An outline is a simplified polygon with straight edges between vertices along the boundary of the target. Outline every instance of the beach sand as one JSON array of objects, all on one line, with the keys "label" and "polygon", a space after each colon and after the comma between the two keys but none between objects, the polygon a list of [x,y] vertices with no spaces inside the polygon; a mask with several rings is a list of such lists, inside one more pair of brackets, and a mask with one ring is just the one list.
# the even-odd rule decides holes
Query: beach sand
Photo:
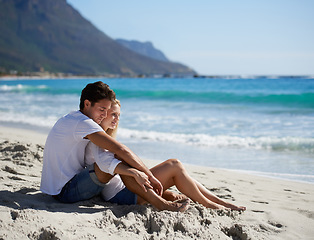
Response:
[{"label": "beach sand", "polygon": [[[239,205],[246,206],[247,210],[241,213],[236,211],[221,211],[207,209],[198,204],[192,203],[189,209],[183,213],[156,210],[151,206],[119,206],[104,202],[98,197],[85,201],[73,204],[63,204],[44,194],[39,191],[43,150],[46,135],[31,131],[5,127],[1,126],[0,132],[0,239],[129,239],[253,239],[314,239],[314,184],[301,183],[262,177],[232,171],[196,166],[185,165],[191,175],[218,196]],[[149,166],[153,166],[156,162],[143,160]]]}]

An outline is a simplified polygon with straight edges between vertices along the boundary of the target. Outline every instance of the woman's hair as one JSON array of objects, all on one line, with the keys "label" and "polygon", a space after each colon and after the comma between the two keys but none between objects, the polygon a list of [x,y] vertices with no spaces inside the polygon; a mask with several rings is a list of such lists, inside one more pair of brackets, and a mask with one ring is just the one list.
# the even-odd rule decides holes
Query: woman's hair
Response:
[{"label": "woman's hair", "polygon": [[[114,138],[116,138],[118,127],[119,121],[114,129],[110,129],[108,128],[106,132],[107,134]],[[116,100],[112,101],[112,105],[118,105],[121,109],[121,105],[119,100],[118,99],[114,99]]]},{"label": "woman's hair", "polygon": [[107,99],[111,101],[114,101],[116,96],[115,95],[114,91],[110,89],[108,85],[100,81],[92,83],[86,85],[86,87],[82,90],[81,94],[80,103],[80,110],[83,110],[84,108],[84,102],[85,100],[89,100],[91,102],[92,106],[97,102],[103,99]]}]

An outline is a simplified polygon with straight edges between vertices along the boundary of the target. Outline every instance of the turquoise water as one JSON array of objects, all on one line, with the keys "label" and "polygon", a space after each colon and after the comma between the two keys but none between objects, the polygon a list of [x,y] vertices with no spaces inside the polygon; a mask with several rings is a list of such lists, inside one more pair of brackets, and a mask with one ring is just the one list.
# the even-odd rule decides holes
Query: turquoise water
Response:
[{"label": "turquoise water", "polygon": [[306,78],[282,78],[274,79],[260,78],[258,79],[60,79],[16,80],[0,80],[0,124],[14,124],[25,127],[31,127],[47,132],[57,119],[70,111],[78,109],[80,92],[87,83],[101,80],[109,85],[116,93],[122,104],[122,112],[118,139],[129,146],[141,157],[159,160],[175,157],[192,164],[249,171],[260,174],[310,182],[314,182],[314,79]]}]

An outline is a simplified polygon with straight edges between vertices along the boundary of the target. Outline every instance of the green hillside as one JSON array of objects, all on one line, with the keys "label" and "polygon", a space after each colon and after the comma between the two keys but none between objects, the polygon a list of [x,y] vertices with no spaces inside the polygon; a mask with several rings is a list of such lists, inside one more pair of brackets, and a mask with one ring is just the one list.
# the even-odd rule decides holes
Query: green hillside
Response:
[{"label": "green hillside", "polygon": [[117,74],[194,74],[193,70],[181,64],[170,62],[159,61],[136,53],[122,46],[105,34],[100,31],[84,18],[64,0],[0,0],[0,68],[7,71],[14,70],[21,72],[45,70],[51,72],[58,72],[76,74],[93,74],[98,75],[111,73]]}]

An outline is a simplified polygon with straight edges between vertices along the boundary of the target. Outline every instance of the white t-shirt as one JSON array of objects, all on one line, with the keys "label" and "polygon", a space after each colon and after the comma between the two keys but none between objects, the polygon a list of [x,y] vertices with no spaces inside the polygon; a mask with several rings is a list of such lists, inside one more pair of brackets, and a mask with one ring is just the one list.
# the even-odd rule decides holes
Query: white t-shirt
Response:
[{"label": "white t-shirt", "polygon": [[58,120],[51,130],[47,138],[44,150],[42,175],[41,182],[41,191],[50,195],[56,195],[60,193],[64,185],[78,173],[82,171],[85,167],[84,158],[86,145],[90,142],[88,139],[84,139],[87,135],[104,130],[98,125],[98,124],[79,111],[75,111],[68,114]]},{"label": "white t-shirt", "polygon": [[[114,175],[114,170],[119,163],[121,163],[121,161],[115,158],[113,153],[107,150],[101,148],[91,142],[90,141],[86,147],[85,154],[85,164],[88,165],[92,164],[96,162],[99,168],[104,172]],[[119,175],[115,175],[105,186],[101,193],[102,197],[106,201],[110,200],[113,197],[119,192],[125,188],[125,186]]]}]

